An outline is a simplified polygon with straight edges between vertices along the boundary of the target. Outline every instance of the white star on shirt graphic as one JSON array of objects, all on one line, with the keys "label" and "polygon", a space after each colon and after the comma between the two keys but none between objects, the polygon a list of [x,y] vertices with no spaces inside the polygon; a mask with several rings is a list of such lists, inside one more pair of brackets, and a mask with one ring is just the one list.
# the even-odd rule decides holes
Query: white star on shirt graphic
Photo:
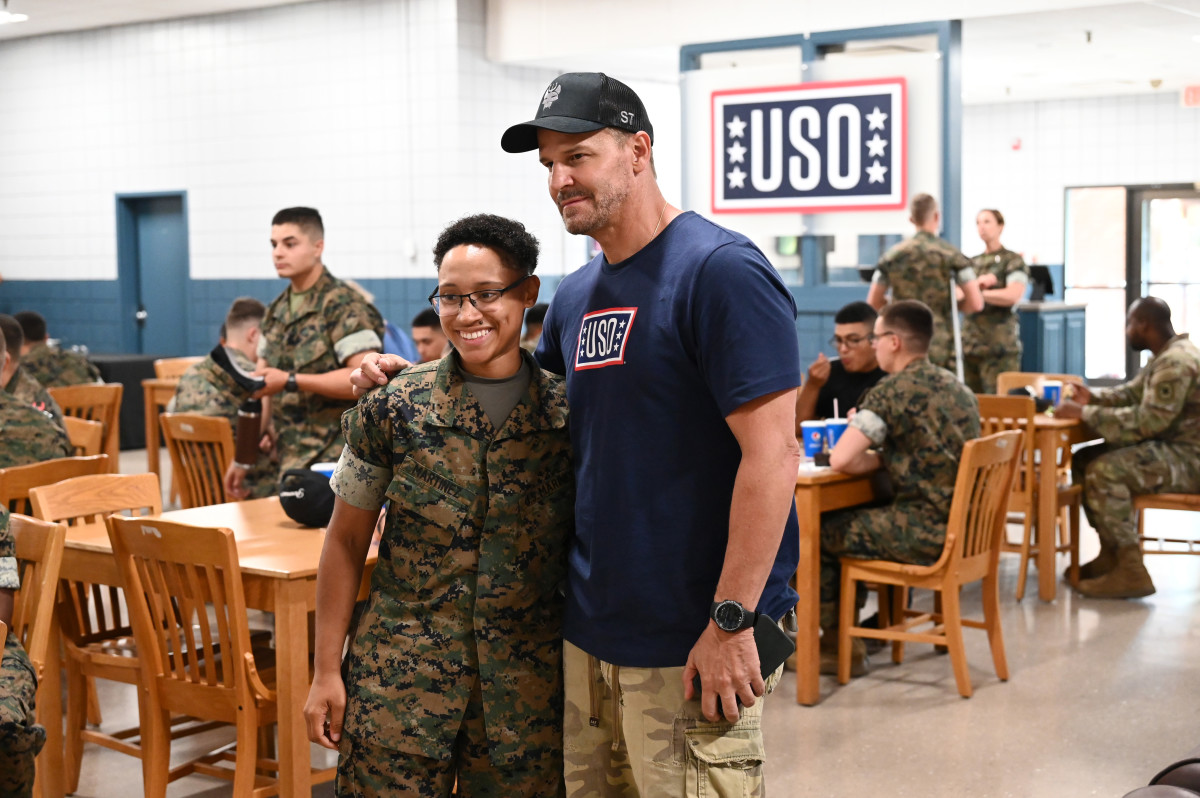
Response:
[{"label": "white star on shirt graphic", "polygon": [[869,177],[869,183],[884,183],[884,176],[888,169],[886,166],[882,166],[877,159],[871,165],[866,167],[865,171]]},{"label": "white star on shirt graphic", "polygon": [[732,171],[727,173],[730,188],[744,188],[744,183],[747,173],[743,172],[739,167],[735,167]]},{"label": "white star on shirt graphic", "polygon": [[735,141],[732,146],[727,148],[727,152],[731,163],[744,163],[744,156],[748,149],[740,143]]},{"label": "white star on shirt graphic", "polygon": [[731,121],[726,123],[729,133],[729,138],[741,138],[744,134],[744,130],[747,123],[741,120],[739,115],[735,115]]},{"label": "white star on shirt graphic", "polygon": [[877,132],[873,138],[866,141],[865,143],[868,149],[868,157],[884,157],[886,147],[889,142],[885,139],[881,138]]},{"label": "white star on shirt graphic", "polygon": [[876,106],[871,113],[865,116],[869,124],[868,130],[884,129],[884,121],[888,118],[888,114],[884,113]]}]

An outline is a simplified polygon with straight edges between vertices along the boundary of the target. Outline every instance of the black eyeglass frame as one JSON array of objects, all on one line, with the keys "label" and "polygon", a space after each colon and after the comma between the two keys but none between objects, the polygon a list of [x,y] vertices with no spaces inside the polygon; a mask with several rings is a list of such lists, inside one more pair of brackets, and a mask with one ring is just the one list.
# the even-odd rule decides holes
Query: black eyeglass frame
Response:
[{"label": "black eyeglass frame", "polygon": [[[461,311],[465,301],[470,301],[473,307],[480,310],[480,306],[474,295],[481,294],[497,293],[496,299],[483,303],[487,305],[499,300],[506,293],[534,275],[527,274],[516,281],[502,288],[496,289],[486,289],[460,294],[438,294],[436,288],[427,299],[439,317],[458,315]],[[446,297],[457,298],[457,309],[452,313],[443,314],[439,307]]]}]

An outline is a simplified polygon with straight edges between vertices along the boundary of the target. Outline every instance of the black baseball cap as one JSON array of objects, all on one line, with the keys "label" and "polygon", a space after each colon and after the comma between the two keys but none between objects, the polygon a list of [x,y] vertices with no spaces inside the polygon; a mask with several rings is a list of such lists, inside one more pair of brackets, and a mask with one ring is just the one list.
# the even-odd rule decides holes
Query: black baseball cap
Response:
[{"label": "black baseball cap", "polygon": [[294,521],[306,527],[327,527],[331,518],[335,501],[335,496],[329,482],[329,478],[323,474],[307,468],[298,468],[285,471],[280,481],[279,500],[286,515]]},{"label": "black baseball cap", "polygon": [[508,128],[502,136],[501,147],[509,153],[519,153],[538,149],[537,133],[539,128],[565,133],[583,133],[611,127],[633,132],[646,131],[653,143],[653,130],[644,106],[635,92],[625,84],[602,73],[589,72],[585,73],[565,73],[552,80],[544,93],[534,119]]}]

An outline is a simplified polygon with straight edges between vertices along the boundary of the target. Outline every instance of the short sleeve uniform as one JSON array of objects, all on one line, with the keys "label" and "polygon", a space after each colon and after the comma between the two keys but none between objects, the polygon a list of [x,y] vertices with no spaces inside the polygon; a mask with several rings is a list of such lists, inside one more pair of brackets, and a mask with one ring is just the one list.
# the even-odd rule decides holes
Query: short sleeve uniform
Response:
[{"label": "short sleeve uniform", "polygon": [[76,352],[53,348],[43,342],[34,345],[21,359],[23,366],[45,387],[56,387],[101,382],[101,376],[98,368],[83,355]]}]

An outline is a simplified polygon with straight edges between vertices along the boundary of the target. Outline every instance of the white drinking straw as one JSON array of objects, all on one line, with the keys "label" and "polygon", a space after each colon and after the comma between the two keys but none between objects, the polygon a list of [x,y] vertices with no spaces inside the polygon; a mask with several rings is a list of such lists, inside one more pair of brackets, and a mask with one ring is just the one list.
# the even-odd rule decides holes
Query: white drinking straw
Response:
[{"label": "white drinking straw", "polygon": [[838,401],[835,397],[833,400],[834,418],[838,419],[840,418],[838,405]]}]

